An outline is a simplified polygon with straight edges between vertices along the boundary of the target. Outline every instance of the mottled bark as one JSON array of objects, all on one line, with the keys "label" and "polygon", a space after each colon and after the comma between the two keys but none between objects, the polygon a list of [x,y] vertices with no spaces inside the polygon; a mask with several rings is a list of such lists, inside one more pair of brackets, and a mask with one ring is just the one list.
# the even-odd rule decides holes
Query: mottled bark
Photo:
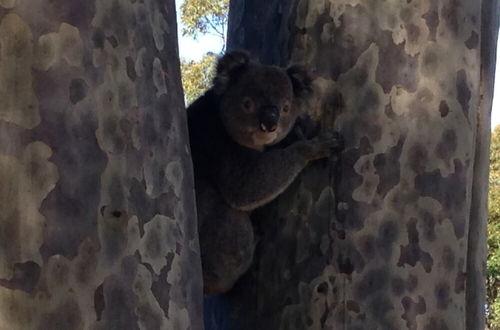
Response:
[{"label": "mottled bark", "polygon": [[187,140],[187,130],[180,79],[174,0],[89,0],[83,1],[47,0],[0,0],[0,329],[18,330],[35,329],[201,329],[201,275],[194,203],[192,171]]},{"label": "mottled bark", "polygon": [[310,115],[325,127],[335,127],[346,139],[346,148],[337,161],[318,162],[305,171],[277,201],[253,214],[260,239],[253,268],[229,294],[207,300],[206,329],[377,329],[468,330],[483,329],[486,203],[489,131],[498,7],[498,1],[432,0],[414,1],[322,0],[254,1],[232,0],[227,49],[246,48],[266,63],[306,62],[315,74],[316,96],[309,109]]}]

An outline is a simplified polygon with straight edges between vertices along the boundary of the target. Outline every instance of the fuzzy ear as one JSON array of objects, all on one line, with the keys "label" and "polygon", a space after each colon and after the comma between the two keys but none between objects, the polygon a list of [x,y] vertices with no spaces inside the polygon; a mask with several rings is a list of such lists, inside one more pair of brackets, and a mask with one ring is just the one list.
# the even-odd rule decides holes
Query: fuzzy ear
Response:
[{"label": "fuzzy ear", "polygon": [[241,51],[231,51],[223,55],[218,61],[216,71],[216,75],[213,81],[214,89],[217,94],[222,94],[225,90],[230,80],[238,75],[245,70],[250,62],[250,57],[248,53]]},{"label": "fuzzy ear", "polygon": [[298,98],[306,97],[311,95],[313,91],[312,84],[312,77],[308,69],[303,65],[297,64],[289,67],[286,71],[288,75],[291,80],[295,97],[300,97]]}]

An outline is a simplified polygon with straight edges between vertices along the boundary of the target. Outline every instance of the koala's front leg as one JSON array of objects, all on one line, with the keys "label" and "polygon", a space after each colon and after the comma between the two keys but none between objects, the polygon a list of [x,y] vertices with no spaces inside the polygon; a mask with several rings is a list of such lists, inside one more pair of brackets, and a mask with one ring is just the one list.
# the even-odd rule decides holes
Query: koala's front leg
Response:
[{"label": "koala's front leg", "polygon": [[250,211],[266,204],[274,199],[287,188],[310,161],[328,157],[337,149],[342,148],[342,142],[338,135],[329,133],[313,139],[296,142],[284,149],[278,149],[262,152],[252,152],[248,150],[228,154],[223,161],[217,175],[219,188],[223,197],[229,205],[239,210]]}]

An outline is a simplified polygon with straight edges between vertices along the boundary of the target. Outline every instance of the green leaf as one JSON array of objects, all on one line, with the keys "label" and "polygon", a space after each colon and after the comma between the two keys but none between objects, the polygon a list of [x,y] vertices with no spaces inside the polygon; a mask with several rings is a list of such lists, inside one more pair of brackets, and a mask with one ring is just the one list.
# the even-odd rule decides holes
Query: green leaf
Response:
[{"label": "green leaf", "polygon": [[186,0],[181,6],[181,20],[184,26],[183,30],[183,34],[196,38],[198,34],[205,34],[210,33],[219,36],[224,40],[228,14],[229,0]]},{"label": "green leaf", "polygon": [[489,201],[488,206],[489,215],[488,224],[488,237],[487,282],[486,288],[487,290],[487,323],[490,329],[500,329],[500,297],[499,293],[500,287],[500,127],[498,125],[492,133],[490,153]]},{"label": "green leaf", "polygon": [[182,81],[186,100],[188,104],[193,102],[197,98],[203,94],[203,92],[211,87],[212,81],[215,74],[215,65],[217,57],[215,54],[209,53],[199,61],[189,61],[181,60]]}]

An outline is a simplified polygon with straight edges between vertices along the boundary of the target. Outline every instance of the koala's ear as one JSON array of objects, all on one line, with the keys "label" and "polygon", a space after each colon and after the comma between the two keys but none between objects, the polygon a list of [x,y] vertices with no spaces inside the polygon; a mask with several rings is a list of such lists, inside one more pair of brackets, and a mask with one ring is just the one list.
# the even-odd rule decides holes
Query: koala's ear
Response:
[{"label": "koala's ear", "polygon": [[286,71],[288,75],[291,80],[295,97],[300,97],[298,98],[306,97],[310,96],[313,92],[312,83],[313,79],[308,69],[303,65],[297,64],[289,67]]},{"label": "koala's ear", "polygon": [[216,69],[216,75],[213,82],[214,88],[217,94],[222,94],[226,88],[230,80],[238,75],[245,70],[250,62],[250,57],[248,53],[241,51],[231,51],[223,55],[218,61]]}]

